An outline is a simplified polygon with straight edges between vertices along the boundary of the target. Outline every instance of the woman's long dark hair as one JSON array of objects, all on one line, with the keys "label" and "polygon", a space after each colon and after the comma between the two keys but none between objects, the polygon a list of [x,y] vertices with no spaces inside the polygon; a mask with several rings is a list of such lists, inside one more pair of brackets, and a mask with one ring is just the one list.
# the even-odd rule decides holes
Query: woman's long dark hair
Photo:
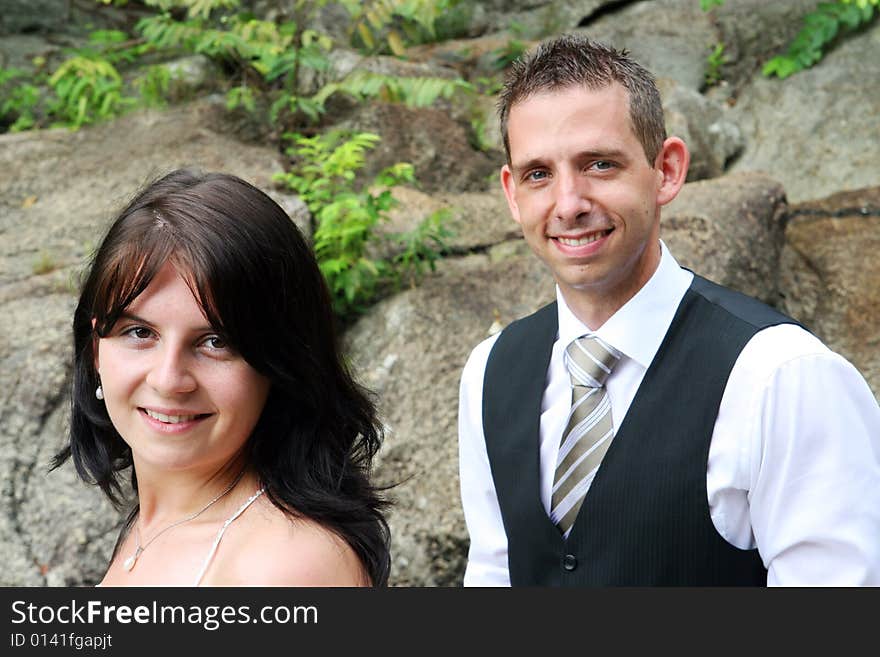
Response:
[{"label": "woman's long dark hair", "polygon": [[370,467],[383,435],[369,394],[354,381],[341,357],[328,290],[309,245],[284,211],[268,195],[239,178],[225,174],[177,170],[157,180],[140,192],[118,216],[95,254],[74,315],[74,365],[69,444],[54,457],[53,468],[72,458],[80,478],[99,487],[116,506],[122,505],[121,477],[132,464],[131,450],[113,427],[103,403],[94,398],[99,380],[94,365],[96,338],[106,335],[124,310],[146,287],[167,261],[173,263],[188,281],[209,322],[252,367],[271,381],[270,396],[246,446],[248,459],[273,503],[287,513],[309,517],[341,536],[359,556],[374,586],[386,586],[390,568],[389,531],[383,512],[388,503],[370,480]]}]

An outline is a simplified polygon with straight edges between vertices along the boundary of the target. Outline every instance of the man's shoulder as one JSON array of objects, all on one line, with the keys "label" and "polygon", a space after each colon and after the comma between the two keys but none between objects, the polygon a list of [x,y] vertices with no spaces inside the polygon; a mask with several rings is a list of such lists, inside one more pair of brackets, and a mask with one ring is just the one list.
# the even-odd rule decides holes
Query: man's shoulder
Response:
[{"label": "man's shoulder", "polygon": [[689,290],[715,306],[722,309],[746,323],[760,329],[769,326],[780,324],[798,324],[798,322],[781,311],[758,299],[695,274]]}]

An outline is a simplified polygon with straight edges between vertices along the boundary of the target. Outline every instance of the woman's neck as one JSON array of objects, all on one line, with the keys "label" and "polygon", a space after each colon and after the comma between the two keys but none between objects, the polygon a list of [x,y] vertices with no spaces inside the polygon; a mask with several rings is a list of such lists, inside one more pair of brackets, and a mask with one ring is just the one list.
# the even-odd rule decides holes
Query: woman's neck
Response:
[{"label": "woman's neck", "polygon": [[244,486],[248,491],[256,485],[256,475],[248,469],[243,458],[238,457],[218,468],[209,471],[161,472],[134,466],[137,475],[139,511],[135,520],[143,534],[149,535],[153,529],[158,530],[167,525],[200,512],[206,512],[209,505],[224,509],[226,500],[237,497],[236,490]]}]

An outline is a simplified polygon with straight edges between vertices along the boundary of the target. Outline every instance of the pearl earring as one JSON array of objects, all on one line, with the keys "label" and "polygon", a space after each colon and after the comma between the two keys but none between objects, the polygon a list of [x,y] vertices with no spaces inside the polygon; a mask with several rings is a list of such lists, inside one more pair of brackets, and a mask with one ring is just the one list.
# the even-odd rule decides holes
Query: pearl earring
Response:
[{"label": "pearl earring", "polygon": [[95,394],[96,398],[99,400],[104,400],[104,395],[103,391],[102,386],[99,385],[96,389]]}]

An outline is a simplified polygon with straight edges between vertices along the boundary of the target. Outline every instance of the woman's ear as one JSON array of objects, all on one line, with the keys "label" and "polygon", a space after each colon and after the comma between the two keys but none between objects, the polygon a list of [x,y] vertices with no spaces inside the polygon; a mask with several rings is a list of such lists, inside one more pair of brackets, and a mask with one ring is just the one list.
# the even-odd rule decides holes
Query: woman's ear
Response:
[{"label": "woman's ear", "polygon": [[677,195],[684,184],[688,170],[690,158],[688,149],[684,141],[677,137],[670,137],[665,140],[655,162],[655,168],[660,174],[657,196],[657,203],[662,206],[672,201]]}]

